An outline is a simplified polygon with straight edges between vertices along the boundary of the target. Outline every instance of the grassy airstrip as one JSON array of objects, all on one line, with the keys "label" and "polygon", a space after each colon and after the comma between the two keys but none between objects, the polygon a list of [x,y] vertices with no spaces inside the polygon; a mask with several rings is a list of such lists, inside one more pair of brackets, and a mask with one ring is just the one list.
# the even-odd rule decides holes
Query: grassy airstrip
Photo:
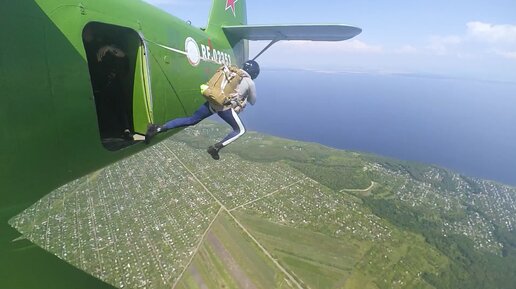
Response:
[{"label": "grassy airstrip", "polygon": [[259,217],[246,215],[239,213],[239,218],[258,240],[278,258],[282,264],[289,268],[300,281],[312,288],[339,288],[339,284],[344,284],[351,274],[356,263],[364,252],[366,248],[361,247],[360,244],[353,244],[318,233],[270,222]]},{"label": "grassy airstrip", "polygon": [[207,234],[201,247],[179,283],[177,288],[189,289],[198,288],[226,288],[230,289],[255,288],[291,288],[288,279],[237,225],[227,212],[223,212],[217,218],[208,234]]}]

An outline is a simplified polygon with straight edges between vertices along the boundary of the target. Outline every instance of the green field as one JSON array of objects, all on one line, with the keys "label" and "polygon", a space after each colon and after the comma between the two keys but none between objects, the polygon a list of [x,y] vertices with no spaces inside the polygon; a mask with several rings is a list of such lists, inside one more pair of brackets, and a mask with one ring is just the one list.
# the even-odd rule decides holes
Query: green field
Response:
[{"label": "green field", "polygon": [[176,288],[181,289],[224,288],[232,289],[255,288],[294,288],[289,283],[288,279],[244,232],[226,212],[222,212],[215,221],[210,230],[206,235],[201,246],[192,262],[178,283]]},{"label": "green field", "polygon": [[431,289],[513,289],[516,280],[516,189],[493,182],[470,178],[442,168],[353,152],[338,150],[316,144],[297,142],[250,132],[221,152],[222,161],[214,162],[204,149],[226,134],[227,127],[208,122],[184,131],[143,152],[55,190],[9,222],[27,239],[62,259],[108,283],[121,288],[163,288],[200,289],[222,288],[369,289],[412,288]]},{"label": "green field", "polygon": [[[388,244],[353,240],[353,238],[334,238],[321,233],[291,227],[267,221],[259,217],[245,214],[241,212],[232,213],[222,212],[214,222],[193,259],[178,282],[176,288],[186,289],[217,288],[299,288],[279,268],[285,269],[301,288],[433,288],[420,277],[422,272],[433,273],[446,266],[446,258],[428,246],[421,237],[409,234],[403,235],[401,240],[392,240]],[[265,255],[248,233],[256,239],[271,256]],[[236,223],[234,218],[246,228],[247,233]],[[278,265],[273,263],[270,257],[278,261]]]},{"label": "green field", "polygon": [[311,288],[337,288],[346,282],[353,270],[356,263],[364,253],[365,250],[358,241],[355,244],[329,237],[323,234],[302,229],[295,228],[270,222],[258,217],[241,214],[238,214],[238,218],[242,220],[242,222],[250,231],[265,247],[269,249],[274,257],[279,259],[281,264],[288,268],[301,283],[305,283]]},{"label": "green field", "polygon": [[[438,272],[448,264],[446,258],[437,250],[427,244],[421,236],[401,231],[370,214],[367,208],[359,203],[352,203],[347,206],[341,204],[336,208],[345,208],[340,213],[337,209],[334,215],[328,215],[315,226],[298,220],[293,211],[277,210],[286,203],[280,201],[284,197],[297,198],[301,195],[292,195],[286,192],[273,198],[274,202],[280,204],[275,208],[273,203],[264,202],[261,207],[257,206],[246,209],[238,210],[235,214],[256,238],[290,271],[309,288],[434,288],[421,278],[422,273],[432,274]],[[315,208],[304,207],[298,215],[315,220],[319,213],[316,208],[327,203],[339,202],[337,195],[326,189],[326,202],[321,196],[313,195],[317,202],[310,202],[309,198],[304,198],[302,203],[309,204]],[[274,217],[271,211],[291,216],[288,222],[283,222]],[[354,229],[347,233],[335,233],[340,222],[342,230],[347,227]],[[314,191],[296,189],[297,193]]]}]

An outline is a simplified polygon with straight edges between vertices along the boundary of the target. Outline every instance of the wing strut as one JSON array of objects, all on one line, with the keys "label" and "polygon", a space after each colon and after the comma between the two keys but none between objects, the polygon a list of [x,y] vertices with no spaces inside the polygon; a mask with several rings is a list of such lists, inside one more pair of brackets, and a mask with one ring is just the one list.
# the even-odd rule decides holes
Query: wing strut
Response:
[{"label": "wing strut", "polygon": [[256,55],[252,60],[254,61],[260,56],[273,45],[277,42],[281,40],[279,39],[275,39],[271,41],[265,48],[261,50],[261,52]]}]

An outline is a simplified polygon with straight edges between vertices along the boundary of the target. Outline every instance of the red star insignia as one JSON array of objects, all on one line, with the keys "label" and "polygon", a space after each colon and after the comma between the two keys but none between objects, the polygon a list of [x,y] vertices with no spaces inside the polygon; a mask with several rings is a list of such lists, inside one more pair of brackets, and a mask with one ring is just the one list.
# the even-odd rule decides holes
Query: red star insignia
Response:
[{"label": "red star insignia", "polygon": [[235,17],[236,17],[235,8],[235,3],[239,1],[237,0],[226,0],[226,6],[225,10],[231,9]]}]

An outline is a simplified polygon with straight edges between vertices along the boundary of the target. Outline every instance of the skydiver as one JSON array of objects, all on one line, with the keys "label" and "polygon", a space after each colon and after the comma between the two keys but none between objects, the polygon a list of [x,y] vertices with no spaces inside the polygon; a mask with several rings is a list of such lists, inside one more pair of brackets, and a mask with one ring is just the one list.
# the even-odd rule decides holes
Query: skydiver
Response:
[{"label": "skydiver", "polygon": [[236,92],[233,97],[230,104],[222,106],[215,105],[207,101],[199,107],[193,115],[189,117],[179,118],[168,121],[162,126],[154,124],[149,125],[146,133],[145,142],[148,144],[155,135],[175,128],[195,125],[204,119],[216,113],[227,123],[232,127],[233,131],[229,133],[226,137],[219,142],[213,145],[208,147],[207,151],[213,159],[220,160],[219,152],[221,149],[233,142],[245,133],[245,128],[238,114],[242,112],[248,102],[253,106],[256,102],[256,90],[254,80],[259,75],[260,69],[258,63],[252,60],[245,62],[241,70],[245,76],[237,87]]}]

